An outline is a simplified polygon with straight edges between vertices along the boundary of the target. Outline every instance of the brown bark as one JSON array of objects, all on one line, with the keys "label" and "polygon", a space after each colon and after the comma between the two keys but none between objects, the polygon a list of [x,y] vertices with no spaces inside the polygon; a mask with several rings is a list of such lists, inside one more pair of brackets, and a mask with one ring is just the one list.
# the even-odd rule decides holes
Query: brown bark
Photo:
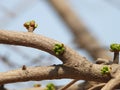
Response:
[{"label": "brown bark", "polygon": [[[118,64],[112,64],[112,63],[109,65],[102,65],[94,64],[90,62],[85,58],[81,56],[76,52],[72,49],[65,45],[64,44],[65,49],[64,53],[61,55],[55,55],[53,48],[56,43],[61,43],[57,41],[43,36],[32,33],[27,32],[16,32],[10,31],[0,30],[0,43],[4,44],[17,45],[31,47],[41,50],[45,51],[59,58],[63,63],[62,65],[58,65],[39,67],[26,67],[26,69],[22,69],[22,68],[19,69],[6,72],[1,72],[0,75],[0,83],[1,85],[9,83],[20,82],[28,81],[33,80],[40,80],[57,79],[68,78],[70,79],[83,80],[99,82],[104,82],[104,83],[108,82],[105,86],[103,90],[112,90],[109,88],[105,88],[110,85],[111,85],[111,82],[114,82],[113,86],[110,87],[115,88],[119,85],[119,79],[120,65]],[[104,76],[101,72],[104,66],[108,68],[109,68],[109,72],[104,74]]]},{"label": "brown bark", "polygon": [[[55,44],[61,42],[55,41],[57,40],[50,39],[41,35],[33,34],[35,33],[23,32],[16,32],[10,31],[0,30],[0,43],[5,44],[18,45],[30,47],[36,48],[47,52],[59,58],[63,63],[63,65],[61,66],[57,65],[59,66],[45,67],[27,68],[26,70],[19,69],[19,70],[12,71],[4,73],[0,73],[0,83],[3,84],[7,82],[25,81],[29,80],[30,78],[33,80],[53,79],[64,78],[79,79],[77,80],[84,79],[84,80],[92,78],[93,81],[102,81],[102,80],[103,77],[107,79],[104,79],[103,81],[109,80],[108,79],[111,77],[102,76],[101,75],[101,70],[100,70],[103,66],[101,65],[93,64],[89,62],[83,57],[81,56],[76,52],[70,48],[64,45],[65,49],[65,50],[64,54],[60,55],[55,55],[55,53],[53,49]],[[25,71],[27,70],[28,73],[26,77],[24,70]],[[89,72],[89,78],[87,75]],[[36,72],[38,71],[43,71],[41,72]],[[94,78],[94,77],[98,77],[99,78]],[[54,75],[54,77],[50,77],[53,76]],[[52,72],[51,74],[49,73]],[[60,68],[60,72],[59,70]],[[35,73],[35,77],[34,75]],[[51,75],[52,73],[53,75]],[[72,67],[74,68],[71,68]],[[40,69],[37,69],[38,68]],[[51,71],[52,70],[54,71]],[[55,71],[57,72],[54,72]]]}]

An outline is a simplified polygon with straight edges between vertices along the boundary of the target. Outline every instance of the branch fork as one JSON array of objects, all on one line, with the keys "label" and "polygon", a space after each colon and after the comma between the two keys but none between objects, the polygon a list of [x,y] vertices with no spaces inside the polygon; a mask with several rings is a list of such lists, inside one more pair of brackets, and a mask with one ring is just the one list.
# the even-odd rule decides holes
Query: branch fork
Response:
[{"label": "branch fork", "polygon": [[[32,33],[8,31],[4,30],[0,30],[0,43],[3,44],[17,45],[30,47],[45,51],[46,52],[50,53],[50,54],[55,56],[64,63],[60,65],[45,66],[43,67],[22,67],[22,69],[18,69],[6,72],[1,72],[0,75],[0,83],[1,85],[9,83],[20,82],[28,81],[32,80],[42,80],[67,78],[72,79],[79,80],[83,80],[92,81],[101,82],[105,83],[109,81],[109,82],[113,82],[118,81],[119,84],[119,75],[114,78],[112,78],[110,74],[104,75],[101,73],[101,69],[105,66],[113,68],[112,69],[110,72],[116,71],[117,74],[120,68],[120,65],[116,64],[104,65],[94,64],[90,62],[82,56],[77,53],[77,52],[65,45],[64,46],[65,49],[63,53],[59,55],[56,55],[55,51],[53,49],[56,43],[62,43],[55,40],[48,38],[44,36]],[[27,74],[23,71],[27,70]],[[110,90],[112,89],[108,89],[106,90]],[[104,87],[103,90],[105,90]],[[107,83],[105,86],[106,87]],[[114,85],[113,87],[115,87]]]}]

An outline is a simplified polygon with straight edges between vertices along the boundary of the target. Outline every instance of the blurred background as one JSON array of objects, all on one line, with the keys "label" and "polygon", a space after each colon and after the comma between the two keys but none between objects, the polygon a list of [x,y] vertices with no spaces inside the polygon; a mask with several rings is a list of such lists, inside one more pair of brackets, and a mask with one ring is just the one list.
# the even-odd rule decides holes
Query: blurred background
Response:
[{"label": "blurred background", "polygon": [[[27,32],[27,31],[23,26],[23,25],[26,21],[35,20],[38,25],[38,28],[33,33],[40,34],[59,41],[62,42],[70,47],[74,49],[83,56],[85,56],[85,57],[93,62],[98,58],[100,57],[110,59],[111,57],[110,53],[109,52],[109,45],[112,43],[120,43],[119,37],[120,35],[120,2],[119,0],[57,0],[5,0],[1,0],[0,5],[0,30],[10,30],[14,31]],[[60,64],[62,63],[60,60],[55,57],[49,54],[39,50],[31,48],[19,46],[7,45],[0,44],[0,72],[3,72],[15,69],[20,68],[24,65],[29,66],[46,66],[54,64]],[[43,87],[47,84],[51,82],[58,86],[64,85],[70,82],[72,80],[68,79],[64,79],[60,80],[56,80],[34,81],[25,82],[17,83],[7,84],[4,86],[10,90],[21,88],[20,89],[33,87],[34,84],[38,83],[42,85]],[[103,54],[107,52],[108,54]]]}]

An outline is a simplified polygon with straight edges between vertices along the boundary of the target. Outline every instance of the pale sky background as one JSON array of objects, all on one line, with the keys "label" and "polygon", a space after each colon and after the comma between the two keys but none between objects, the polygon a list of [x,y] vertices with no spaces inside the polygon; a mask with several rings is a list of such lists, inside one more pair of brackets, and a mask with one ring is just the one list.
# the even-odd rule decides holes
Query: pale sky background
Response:
[{"label": "pale sky background", "polygon": [[[64,23],[53,8],[47,1],[48,0],[1,0],[0,5],[0,29],[18,31],[22,31],[26,32],[26,30],[23,26],[23,23],[30,20],[34,20],[38,23],[38,27],[35,31],[34,33],[41,34],[48,37],[55,39],[64,43],[72,48],[76,49],[76,47],[73,42],[73,36],[69,30],[69,29]],[[78,16],[85,24],[96,38],[98,38],[99,42],[105,47],[109,47],[110,44],[115,42],[116,43],[120,43],[120,38],[119,40],[120,32],[120,1],[118,0],[66,0],[70,5]],[[7,53],[12,55],[8,57],[12,60],[17,63],[19,63],[22,65],[29,62],[29,60],[21,60],[24,58],[22,58],[13,51],[12,50],[8,50],[4,45],[0,45],[0,49],[1,49],[0,55],[4,55]],[[30,53],[28,54],[32,57],[38,56],[41,53],[48,54],[41,51],[35,49],[23,47],[18,47],[26,53]],[[31,82],[27,82],[25,83],[5,85],[8,87],[12,89],[16,87],[13,86],[16,85],[21,88],[22,85],[25,84],[25,87],[29,87],[33,85],[33,83]],[[59,85],[63,85],[71,80],[67,80],[61,81],[59,80],[55,82],[55,84]],[[81,50],[77,50],[81,55],[86,56],[89,60],[90,58],[85,51]],[[2,71],[6,71],[10,69],[8,68],[2,68],[3,64],[4,63],[0,62],[1,69],[0,70]],[[16,17],[14,18],[10,16],[7,16],[8,13],[12,13],[11,14]],[[58,63],[62,63],[58,60],[53,60],[56,61],[51,64]],[[15,67],[18,68],[20,67]]]}]

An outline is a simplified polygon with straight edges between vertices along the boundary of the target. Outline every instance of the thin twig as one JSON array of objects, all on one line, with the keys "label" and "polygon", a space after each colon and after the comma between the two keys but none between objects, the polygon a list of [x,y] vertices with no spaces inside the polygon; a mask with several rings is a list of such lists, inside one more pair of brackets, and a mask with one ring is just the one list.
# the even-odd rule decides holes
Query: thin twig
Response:
[{"label": "thin twig", "polygon": [[107,83],[101,83],[99,84],[94,86],[88,89],[89,90],[99,90]]},{"label": "thin twig", "polygon": [[65,86],[59,90],[65,90],[75,83],[76,82],[79,80],[75,79],[73,80]]}]

